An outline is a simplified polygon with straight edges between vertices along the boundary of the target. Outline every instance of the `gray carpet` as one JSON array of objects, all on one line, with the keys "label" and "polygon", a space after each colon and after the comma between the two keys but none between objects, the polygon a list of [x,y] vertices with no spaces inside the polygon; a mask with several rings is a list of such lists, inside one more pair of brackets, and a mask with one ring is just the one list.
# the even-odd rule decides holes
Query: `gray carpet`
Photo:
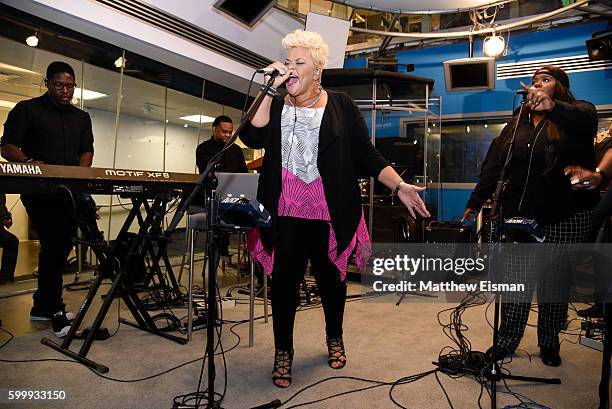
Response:
[{"label": "gray carpet", "polygon": [[[327,366],[323,316],[320,307],[299,312],[295,330],[294,381],[290,388],[282,390],[273,386],[270,377],[273,355],[272,324],[257,320],[255,328],[255,346],[248,348],[248,325],[242,324],[233,328],[241,339],[229,331],[231,324],[224,325],[222,341],[225,349],[238,345],[226,354],[228,385],[222,407],[227,408],[249,408],[278,398],[284,401],[303,387],[333,376],[356,377],[388,382],[432,369],[441,349],[450,343],[437,323],[436,312],[454,305],[407,297],[399,307],[394,305],[396,298],[352,301],[347,304],[345,318],[345,340],[349,361],[344,370],[333,370]],[[63,401],[0,403],[1,408],[171,408],[173,396],[196,391],[201,360],[152,379],[136,382],[129,381],[153,375],[202,356],[205,343],[205,331],[198,331],[190,345],[180,345],[122,324],[117,334],[107,341],[94,343],[88,358],[111,367],[107,376],[123,382],[103,379],[81,365],[66,362],[0,363],[0,389],[63,390],[68,397]],[[529,327],[521,347],[522,351],[504,368],[521,375],[562,378],[563,385],[542,385],[512,381],[507,382],[511,389],[551,408],[596,408],[601,356],[598,352],[576,344],[577,336],[565,335],[562,350],[563,365],[558,368],[545,367],[537,356],[528,357],[538,353],[535,328]],[[402,406],[412,408],[450,408],[434,375],[394,389],[393,396]],[[42,336],[54,338],[46,323],[16,338],[0,351],[0,359],[25,360],[47,358],[66,359],[63,355],[39,343]],[[387,385],[308,405],[312,408],[394,408]],[[440,373],[439,377],[455,408],[478,408],[479,384],[471,377],[452,379]],[[374,385],[367,382],[343,378],[327,381],[305,391],[291,401],[288,406],[324,398],[330,395]],[[464,323],[470,326],[466,334],[475,350],[485,351],[490,344],[491,330],[484,318],[485,306],[469,309],[464,316]],[[6,307],[20,314],[7,320],[6,314],[0,314],[9,330],[13,321],[25,320],[30,301],[29,295],[0,300],[0,311]],[[241,320],[247,317],[247,305],[224,310],[224,319]],[[81,292],[66,295],[68,306],[75,310],[84,296]],[[117,327],[117,309],[115,304],[104,325],[112,331]],[[517,399],[506,393],[499,393],[498,407],[519,403]],[[223,390],[223,361],[217,356],[217,391]],[[482,407],[491,407],[486,390],[482,397]],[[352,284],[351,292],[359,293],[360,289]],[[129,318],[129,313],[122,308],[121,316]],[[498,391],[507,392],[506,388],[500,384]],[[258,314],[262,316],[263,308],[258,304]],[[575,320],[570,327],[579,327]],[[77,351],[78,341],[71,348]],[[0,342],[7,338],[3,333]]]}]

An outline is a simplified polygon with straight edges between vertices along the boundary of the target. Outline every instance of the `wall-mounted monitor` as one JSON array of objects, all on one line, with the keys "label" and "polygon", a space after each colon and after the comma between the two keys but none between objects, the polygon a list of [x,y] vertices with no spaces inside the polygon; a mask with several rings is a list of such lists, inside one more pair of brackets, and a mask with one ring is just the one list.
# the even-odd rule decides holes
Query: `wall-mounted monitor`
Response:
[{"label": "wall-mounted monitor", "polygon": [[481,90],[486,89],[493,89],[495,86],[495,59],[487,57],[478,57],[474,58],[467,58],[444,61],[444,70],[446,89],[448,91]]},{"label": "wall-mounted monitor", "polygon": [[243,0],[219,0],[214,5],[215,8],[231,16],[237,20],[251,27],[253,27],[276,2],[275,0],[251,0],[247,1]]}]

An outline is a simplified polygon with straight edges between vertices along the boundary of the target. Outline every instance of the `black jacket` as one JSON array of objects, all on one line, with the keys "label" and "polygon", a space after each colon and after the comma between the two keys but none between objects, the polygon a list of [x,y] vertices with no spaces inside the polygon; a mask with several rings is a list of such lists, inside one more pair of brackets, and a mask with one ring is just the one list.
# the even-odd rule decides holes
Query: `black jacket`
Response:
[{"label": "black jacket", "polygon": [[[365,119],[351,98],[346,94],[327,90],[328,99],[321,122],[317,162],[319,172],[321,176],[326,200],[329,208],[331,223],[336,235],[339,253],[348,247],[357,229],[362,213],[360,192],[358,185],[358,177],[371,176],[376,178],[388,163],[371,143]],[[263,243],[270,248],[273,244],[275,220],[282,186],[281,159],[281,115],[284,102],[282,96],[276,96],[273,101],[270,110],[270,122],[264,127],[259,129],[249,124],[240,135],[242,141],[248,146],[255,149],[265,149],[258,189],[258,200],[265,206],[272,216],[272,232],[262,232]]]},{"label": "black jacket", "polygon": [[[579,211],[594,208],[599,200],[597,191],[577,191],[572,189],[569,178],[564,175],[564,166],[577,165],[593,170],[596,166],[593,142],[597,129],[597,114],[593,105],[584,101],[565,102],[555,101],[555,107],[546,116],[547,122],[542,121],[538,127],[534,127],[529,119],[529,111],[524,112],[518,128],[513,154],[507,177],[507,188],[502,199],[503,212],[506,218],[518,215],[535,218],[540,224],[552,224],[565,219]],[[510,122],[492,143],[482,166],[480,179],[467,204],[468,209],[479,210],[487,199],[492,196],[507,154],[514,127]],[[554,143],[549,142],[547,136],[547,126],[554,124],[560,128],[560,139]]]}]

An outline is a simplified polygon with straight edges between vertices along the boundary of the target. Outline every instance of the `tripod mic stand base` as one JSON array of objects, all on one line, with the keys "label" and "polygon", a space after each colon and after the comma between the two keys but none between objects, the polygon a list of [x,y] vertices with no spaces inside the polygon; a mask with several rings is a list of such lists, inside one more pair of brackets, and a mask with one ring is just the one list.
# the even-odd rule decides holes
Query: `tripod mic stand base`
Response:
[{"label": "tripod mic stand base", "polygon": [[561,378],[544,378],[524,376],[508,374],[502,373],[498,365],[495,363],[495,372],[493,372],[493,367],[490,365],[483,370],[483,373],[488,381],[498,382],[501,380],[516,380],[520,381],[541,383],[548,384],[561,384]]}]

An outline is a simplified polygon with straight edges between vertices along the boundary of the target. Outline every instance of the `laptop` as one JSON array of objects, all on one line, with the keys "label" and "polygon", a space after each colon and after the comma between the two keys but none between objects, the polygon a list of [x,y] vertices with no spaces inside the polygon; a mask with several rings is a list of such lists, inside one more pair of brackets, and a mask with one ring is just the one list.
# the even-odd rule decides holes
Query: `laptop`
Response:
[{"label": "laptop", "polygon": [[269,212],[257,201],[257,191],[259,174],[241,173],[217,172],[216,175],[218,180],[217,193],[219,200],[219,217],[224,224],[233,225],[237,227],[268,227],[271,222]]}]

